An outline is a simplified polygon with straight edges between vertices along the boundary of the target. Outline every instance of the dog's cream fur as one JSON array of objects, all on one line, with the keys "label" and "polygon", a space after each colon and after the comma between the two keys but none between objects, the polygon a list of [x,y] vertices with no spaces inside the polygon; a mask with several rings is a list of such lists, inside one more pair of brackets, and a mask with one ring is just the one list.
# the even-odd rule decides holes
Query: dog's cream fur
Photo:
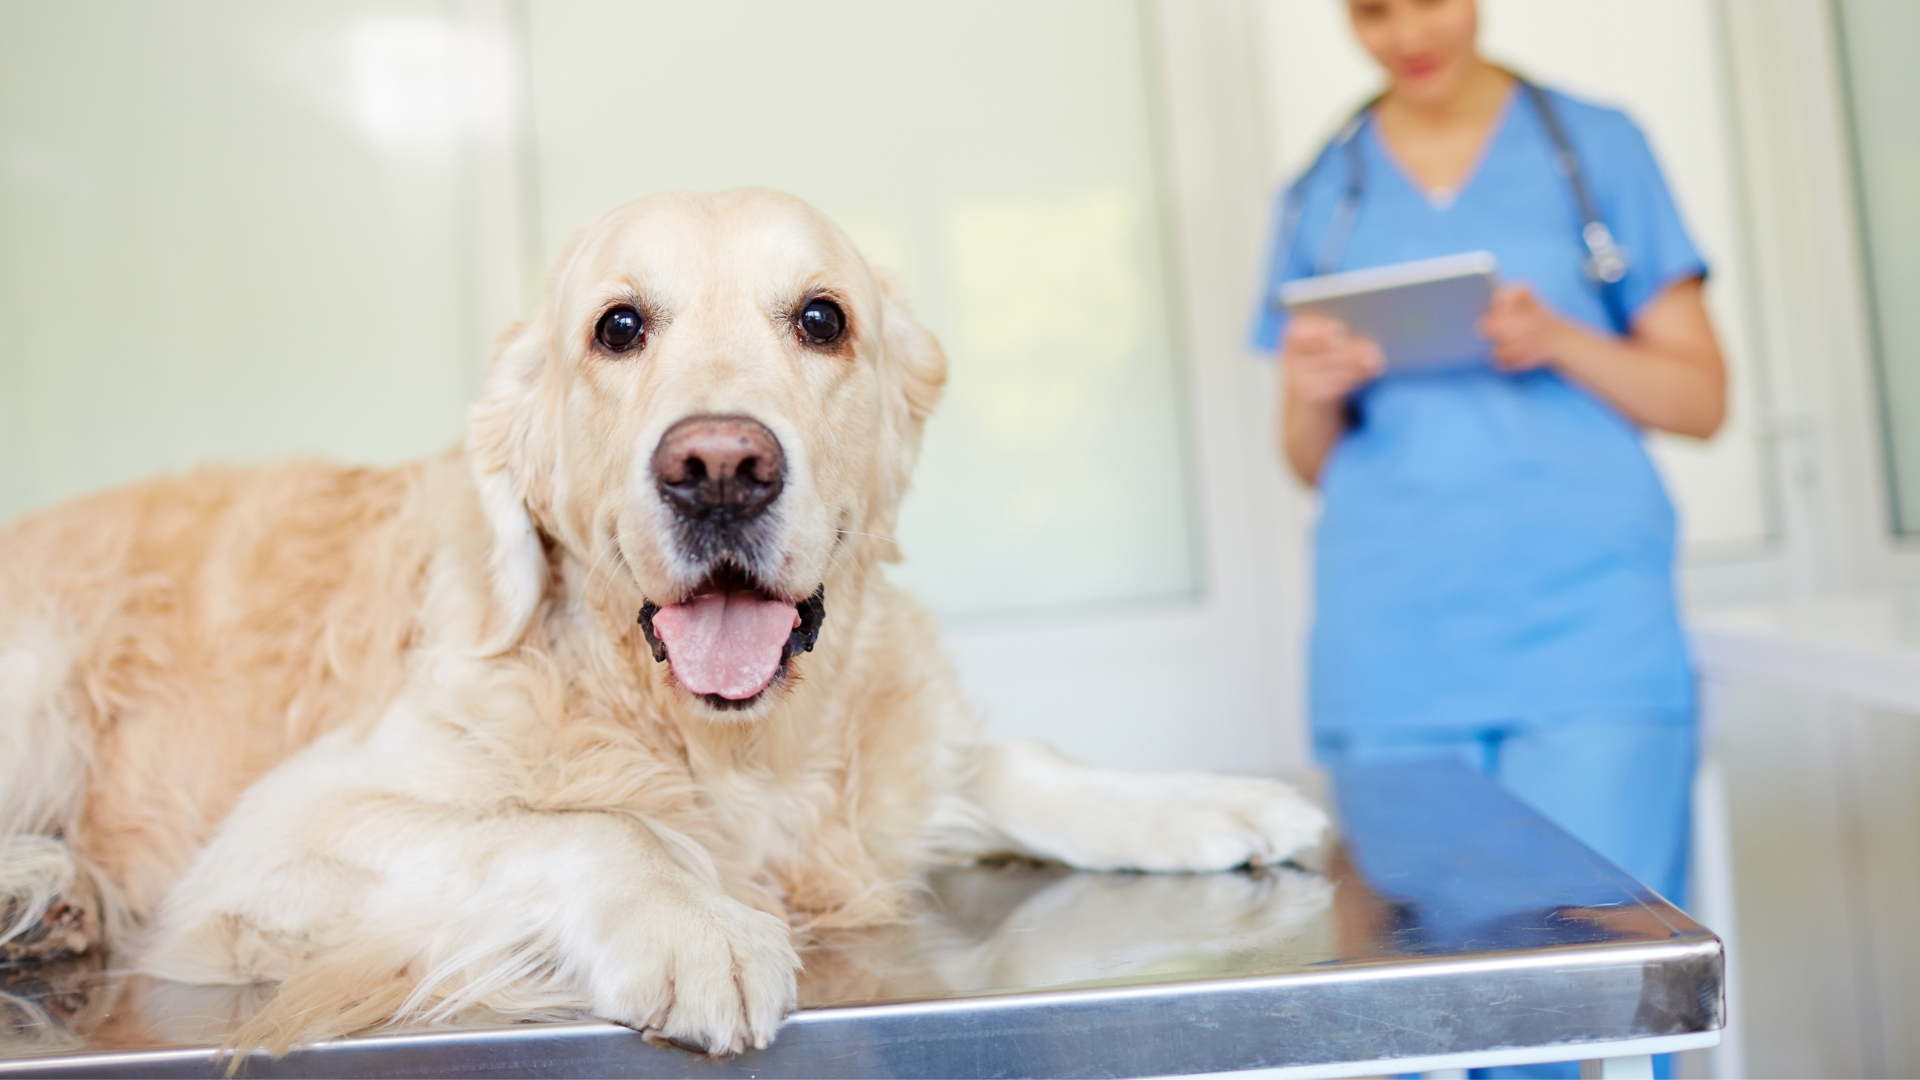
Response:
[{"label": "dog's cream fur", "polygon": [[[279,981],[279,993],[239,1038],[275,1046],[409,1017],[576,1008],[722,1053],[765,1043],[795,999],[796,932],[889,920],[902,912],[917,866],[1005,851],[1095,868],[1211,870],[1284,857],[1317,837],[1325,818],[1284,786],[1261,780],[1121,773],[1079,766],[1036,744],[990,742],[966,712],[929,617],[878,572],[945,365],[938,346],[835,226],[794,198],[761,191],[653,197],[617,210],[584,230],[556,263],[542,308],[505,340],[460,452],[386,471],[300,464],[155,481],[53,508],[0,530],[0,889],[23,926],[65,889],[90,888],[108,939],[144,971],[193,982]],[[670,424],[700,414],[750,415],[773,431],[787,455],[769,590],[800,599],[824,583],[828,611],[817,646],[745,711],[719,711],[677,687],[634,623],[644,601],[687,591],[703,572],[675,548],[648,461]],[[611,302],[635,302],[649,317],[644,350],[613,356],[592,347],[594,320]],[[796,336],[792,313],[823,294],[847,311],[847,340],[823,351]]]}]

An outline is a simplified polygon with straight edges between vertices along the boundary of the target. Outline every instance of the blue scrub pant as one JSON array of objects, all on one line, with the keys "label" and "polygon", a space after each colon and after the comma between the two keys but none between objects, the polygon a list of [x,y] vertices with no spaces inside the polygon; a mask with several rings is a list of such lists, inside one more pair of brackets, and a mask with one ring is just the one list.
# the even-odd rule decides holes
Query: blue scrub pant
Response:
[{"label": "blue scrub pant", "polygon": [[[1495,780],[1538,812],[1676,905],[1685,906],[1691,826],[1691,796],[1698,755],[1698,733],[1695,725],[1636,719],[1582,720],[1490,725],[1477,728],[1438,730],[1397,730],[1315,734],[1316,755],[1330,767],[1433,757],[1457,758]],[[1579,1077],[1577,1062],[1472,1070],[1473,1077]],[[1656,1060],[1656,1076],[1670,1076],[1671,1062],[1665,1054]]]}]

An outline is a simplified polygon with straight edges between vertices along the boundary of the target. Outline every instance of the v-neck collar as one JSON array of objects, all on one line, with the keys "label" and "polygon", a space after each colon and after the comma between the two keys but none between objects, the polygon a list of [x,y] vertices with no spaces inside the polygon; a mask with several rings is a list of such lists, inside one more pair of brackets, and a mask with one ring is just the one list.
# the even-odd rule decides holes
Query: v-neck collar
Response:
[{"label": "v-neck collar", "polygon": [[1509,87],[1497,116],[1477,152],[1472,164],[1459,183],[1450,189],[1430,190],[1421,185],[1396,157],[1370,112],[1365,126],[1367,135],[1393,173],[1432,209],[1437,212],[1447,212],[1474,185],[1484,171],[1486,160],[1495,144],[1502,138],[1510,122],[1521,88],[1516,79]]}]

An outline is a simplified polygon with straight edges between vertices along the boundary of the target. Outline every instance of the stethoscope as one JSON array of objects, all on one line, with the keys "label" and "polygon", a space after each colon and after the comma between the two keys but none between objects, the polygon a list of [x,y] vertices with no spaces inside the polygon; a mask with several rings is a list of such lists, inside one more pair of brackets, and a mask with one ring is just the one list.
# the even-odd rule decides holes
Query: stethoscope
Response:
[{"label": "stethoscope", "polygon": [[[1579,160],[1546,93],[1529,79],[1514,76],[1539,117],[1553,146],[1556,168],[1567,181],[1581,221],[1580,237],[1587,253],[1582,270],[1597,285],[1610,322],[1618,333],[1626,335],[1631,327],[1618,288],[1628,269],[1628,260],[1599,214]],[[1345,158],[1346,176],[1342,196],[1314,264],[1314,276],[1335,272],[1361,208],[1366,179],[1364,153],[1358,137],[1379,98],[1368,101],[1341,127],[1287,194],[1277,253],[1283,258],[1297,237],[1307,184],[1337,150]]]}]

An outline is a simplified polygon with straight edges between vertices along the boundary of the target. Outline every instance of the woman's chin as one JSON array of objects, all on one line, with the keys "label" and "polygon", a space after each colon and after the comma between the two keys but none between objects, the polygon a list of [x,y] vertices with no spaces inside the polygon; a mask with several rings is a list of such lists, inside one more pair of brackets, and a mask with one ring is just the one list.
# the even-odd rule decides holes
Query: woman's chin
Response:
[{"label": "woman's chin", "polygon": [[1403,73],[1396,81],[1394,88],[1396,95],[1407,104],[1420,108],[1426,108],[1444,105],[1455,97],[1459,80],[1443,69],[1416,76]]},{"label": "woman's chin", "polygon": [[1395,71],[1393,91],[1404,102],[1419,108],[1437,107],[1456,101],[1468,88],[1475,70],[1470,59],[1464,62],[1411,64],[1402,67]]}]

